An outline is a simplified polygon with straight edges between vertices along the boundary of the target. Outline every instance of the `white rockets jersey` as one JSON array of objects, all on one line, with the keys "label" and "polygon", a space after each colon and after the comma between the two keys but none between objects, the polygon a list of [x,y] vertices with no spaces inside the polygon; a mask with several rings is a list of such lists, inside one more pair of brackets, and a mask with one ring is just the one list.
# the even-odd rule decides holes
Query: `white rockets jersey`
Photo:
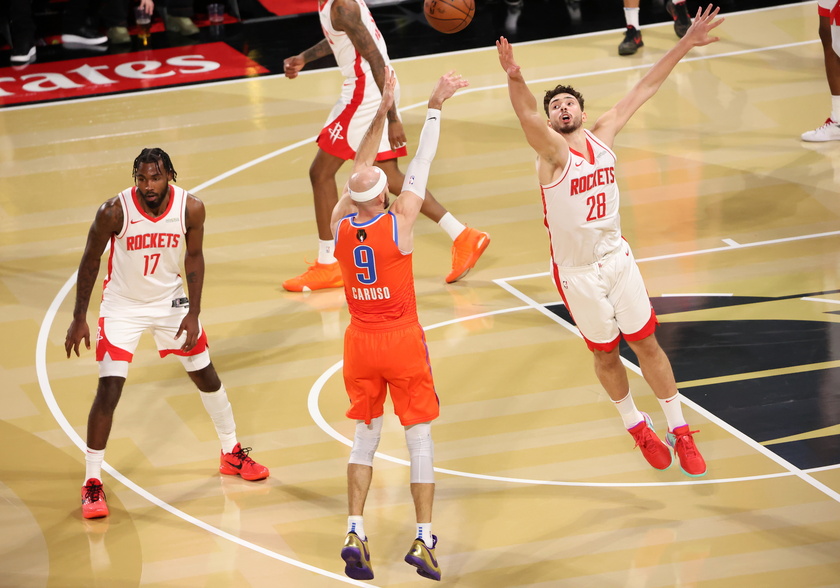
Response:
[{"label": "white rockets jersey", "polygon": [[[320,7],[319,14],[323,31],[343,75],[349,80],[357,78],[369,78],[373,84],[373,79],[370,75],[370,65],[356,49],[346,33],[333,28],[330,17],[333,0],[327,0],[325,4]],[[390,61],[384,40],[364,0],[353,0],[359,5],[362,22],[368,30],[385,62],[385,65],[389,65]]]},{"label": "white rockets jersey", "polygon": [[545,217],[545,224],[549,234],[552,260],[558,267],[577,267],[591,264],[618,248],[621,242],[619,210],[619,193],[615,177],[616,155],[587,130],[584,130],[588,153],[582,154],[571,149],[566,165],[559,180],[549,185],[540,185]]},{"label": "white rockets jersey", "polygon": [[[173,301],[185,297],[183,283],[180,273],[180,263],[185,246],[187,193],[182,189],[170,184],[170,197],[168,207],[161,217],[154,219],[145,212],[139,203],[135,186],[118,194],[118,199],[123,209],[124,223],[120,232],[112,236],[110,253],[104,286],[101,311],[102,316],[108,316],[113,312],[126,316],[143,316],[156,315],[173,306]],[[184,300],[179,305],[186,305]]]}]

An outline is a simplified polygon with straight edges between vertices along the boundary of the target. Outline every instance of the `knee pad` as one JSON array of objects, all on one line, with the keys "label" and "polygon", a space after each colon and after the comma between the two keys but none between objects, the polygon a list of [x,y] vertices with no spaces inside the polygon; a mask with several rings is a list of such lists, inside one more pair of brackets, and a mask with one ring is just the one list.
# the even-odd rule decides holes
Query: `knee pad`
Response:
[{"label": "knee pad", "polygon": [[106,353],[103,359],[98,362],[100,378],[109,377],[116,377],[127,378],[129,366],[129,362],[125,361],[111,359],[110,354]]},{"label": "knee pad", "polygon": [[406,442],[410,457],[410,483],[434,483],[434,469],[433,465],[434,445],[431,435],[431,423],[427,422],[405,427],[405,434]]},{"label": "knee pad", "polygon": [[198,354],[191,356],[177,356],[187,372],[191,372],[198,371],[205,368],[211,363],[209,352],[206,350]]},{"label": "knee pad", "polygon": [[354,441],[350,456],[349,463],[371,466],[373,465],[373,459],[380,441],[383,421],[383,416],[371,419],[371,423],[368,427],[363,421],[358,421],[356,427]]}]

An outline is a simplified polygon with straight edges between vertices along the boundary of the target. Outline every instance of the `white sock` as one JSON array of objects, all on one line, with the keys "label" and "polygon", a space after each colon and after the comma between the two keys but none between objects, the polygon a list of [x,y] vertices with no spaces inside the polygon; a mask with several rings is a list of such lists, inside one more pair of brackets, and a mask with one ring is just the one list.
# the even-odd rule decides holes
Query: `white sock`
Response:
[{"label": "white sock", "polygon": [[416,537],[423,540],[427,547],[432,548],[434,543],[432,533],[432,523],[431,522],[427,523],[417,523],[417,533]]},{"label": "white sock", "polygon": [[360,539],[365,540],[366,536],[364,529],[363,520],[363,516],[348,516],[347,527],[347,533],[354,532]]},{"label": "white sock", "polygon": [[336,263],[337,260],[334,256],[334,240],[319,240],[319,244],[318,263],[323,264],[331,264]]},{"label": "white sock", "polygon": [[618,401],[612,401],[618,410],[624,423],[625,428],[629,429],[645,419],[644,417],[636,407],[630,392],[628,391],[627,395],[622,399]]},{"label": "white sock", "polygon": [[840,96],[832,96],[831,99],[832,104],[831,119],[836,123],[840,123]]},{"label": "white sock", "polygon": [[213,422],[222,446],[222,451],[226,454],[231,452],[237,443],[234,419],[231,406],[228,399],[224,385],[223,384],[217,392],[200,392],[201,399],[207,412],[210,416]]},{"label": "white sock", "polygon": [[682,412],[681,403],[681,398],[679,393],[678,393],[668,399],[658,399],[661,406],[666,417],[669,431],[673,431],[674,428],[687,424]]},{"label": "white sock", "polygon": [[451,213],[447,212],[438,223],[441,228],[448,234],[450,238],[454,241],[466,227],[466,226],[459,222]]},{"label": "white sock", "polygon": [[640,30],[639,18],[640,8],[638,7],[625,7],[624,10],[625,18],[627,26],[633,26],[636,30]]},{"label": "white sock", "polygon": [[95,478],[102,481],[101,468],[104,458],[105,450],[94,450],[87,447],[85,455],[86,468],[85,479],[85,484],[90,478]]}]

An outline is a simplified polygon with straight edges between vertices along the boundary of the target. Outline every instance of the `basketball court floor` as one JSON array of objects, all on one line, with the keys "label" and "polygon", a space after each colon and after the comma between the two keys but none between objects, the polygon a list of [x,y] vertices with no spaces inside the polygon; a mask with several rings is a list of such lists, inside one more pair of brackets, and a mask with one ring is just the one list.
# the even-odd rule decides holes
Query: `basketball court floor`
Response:
[{"label": "basketball court floor", "polygon": [[[420,319],[426,330],[442,412],[433,429],[437,478],[434,529],[444,585],[463,587],[840,587],[840,143],[805,144],[798,135],[822,123],[831,108],[817,32],[816,2],[807,3],[727,15],[719,42],[693,51],[616,139],[624,235],[632,245],[662,324],[658,337],[670,356],[686,403],[684,410],[709,467],[705,478],[689,479],[675,466],[661,473],[647,466],[594,375],[591,356],[564,310],[548,274],[548,249],[531,151],[518,127],[494,48],[397,60],[409,147],[416,146],[428,94],[440,74],[454,68],[472,83],[447,103],[430,189],[461,221],[491,233],[492,245],[464,280],[447,286],[450,240],[428,219],[416,225],[415,269]],[[404,438],[389,405],[365,519],[376,579],[366,583],[346,579],[339,554],[346,525],[345,470],[353,428],[341,379],[342,333],[349,319],[341,290],[292,295],[279,287],[317,254],[308,172],[317,134],[342,84],[337,70],[323,68],[292,80],[274,76],[0,110],[0,319],[2,330],[0,429],[0,587],[429,586],[403,559],[414,533]],[[204,321],[214,362],[231,397],[240,439],[272,477],[255,483],[218,475],[219,442],[195,390],[176,360],[159,360],[150,336],[144,336],[129,375],[107,450],[104,480],[111,516],[84,521],[79,508],[86,420],[98,376],[92,350],[67,360],[62,346],[73,306],[75,274],[92,218],[100,203],[131,184],[131,161],[147,145],[169,151],[182,185],[206,203]],[[617,101],[676,40],[670,23],[647,27],[644,49],[631,58],[617,58],[618,30],[515,45],[516,57],[537,95],[563,81],[583,91],[591,121]],[[664,415],[628,353],[632,392],[663,435]],[[87,319],[95,323],[99,306],[94,299]]]}]

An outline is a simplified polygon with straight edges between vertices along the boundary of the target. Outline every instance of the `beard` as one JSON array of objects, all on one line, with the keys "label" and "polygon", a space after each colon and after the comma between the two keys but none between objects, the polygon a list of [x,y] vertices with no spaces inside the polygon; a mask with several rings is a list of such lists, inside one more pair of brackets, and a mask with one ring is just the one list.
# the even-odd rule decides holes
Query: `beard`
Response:
[{"label": "beard", "polygon": [[582,125],[582,119],[573,119],[569,123],[564,125],[556,124],[553,121],[551,124],[552,129],[561,134],[567,135],[576,132]]}]

